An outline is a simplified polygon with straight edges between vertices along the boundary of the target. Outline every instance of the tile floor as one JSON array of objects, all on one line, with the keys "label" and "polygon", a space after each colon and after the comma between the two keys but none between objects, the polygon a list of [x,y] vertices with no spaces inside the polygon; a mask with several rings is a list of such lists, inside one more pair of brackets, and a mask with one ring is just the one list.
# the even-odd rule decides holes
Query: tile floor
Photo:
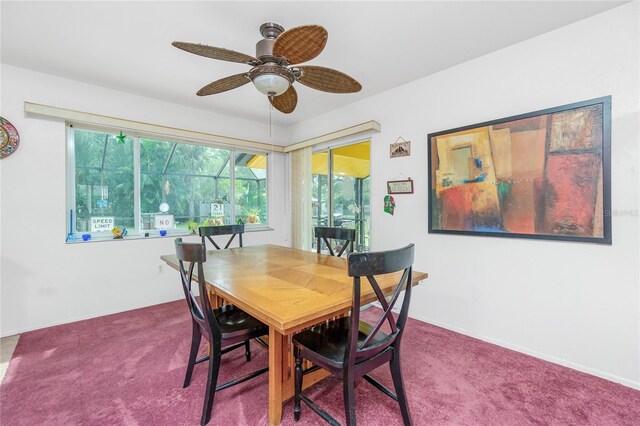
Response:
[{"label": "tile floor", "polygon": [[18,342],[20,335],[7,336],[9,337],[0,338],[0,382],[3,379],[8,368],[10,360]]}]

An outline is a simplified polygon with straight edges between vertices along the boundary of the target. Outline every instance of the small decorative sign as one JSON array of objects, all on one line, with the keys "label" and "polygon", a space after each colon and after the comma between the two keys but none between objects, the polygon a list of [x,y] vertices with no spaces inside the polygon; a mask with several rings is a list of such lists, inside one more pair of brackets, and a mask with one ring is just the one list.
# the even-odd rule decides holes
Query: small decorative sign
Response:
[{"label": "small decorative sign", "polygon": [[114,226],[114,217],[91,217],[91,232],[110,231]]},{"label": "small decorative sign", "polygon": [[391,194],[413,194],[414,192],[413,184],[413,180],[409,178],[408,180],[387,181],[388,193]]},{"label": "small decorative sign", "polygon": [[212,203],[211,206],[211,212],[210,216],[214,217],[217,216],[224,216],[224,204],[218,203]]},{"label": "small decorative sign", "polygon": [[410,156],[410,141],[406,141],[399,136],[398,140],[390,145],[390,157],[393,158],[397,157]]},{"label": "small decorative sign", "polygon": [[157,215],[154,217],[155,221],[155,228],[158,229],[172,229],[174,226],[174,216],[172,215]]}]

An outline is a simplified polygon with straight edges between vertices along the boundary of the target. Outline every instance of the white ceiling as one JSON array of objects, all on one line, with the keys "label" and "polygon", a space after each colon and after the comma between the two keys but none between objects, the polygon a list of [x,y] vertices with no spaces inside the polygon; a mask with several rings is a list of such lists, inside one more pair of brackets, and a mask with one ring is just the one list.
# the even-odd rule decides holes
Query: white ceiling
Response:
[{"label": "white ceiling", "polygon": [[552,30],[620,5],[623,1],[476,1],[380,2],[357,1],[347,2],[269,2],[55,2],[1,1],[1,61],[7,64],[198,108],[263,122],[267,115],[268,101],[251,84],[217,95],[198,97],[194,92],[211,81],[249,69],[247,65],[213,60],[190,54],[170,46],[172,41],[189,41],[227,48],[254,56],[256,42],[260,40],[259,27],[264,22],[277,22],[286,29],[305,24],[319,24],[328,29],[329,37],[325,50],[309,64],[331,67],[349,74],[362,84],[363,90],[356,94],[328,94],[297,84],[299,100],[296,110],[288,116],[274,111],[274,124],[287,126]]}]

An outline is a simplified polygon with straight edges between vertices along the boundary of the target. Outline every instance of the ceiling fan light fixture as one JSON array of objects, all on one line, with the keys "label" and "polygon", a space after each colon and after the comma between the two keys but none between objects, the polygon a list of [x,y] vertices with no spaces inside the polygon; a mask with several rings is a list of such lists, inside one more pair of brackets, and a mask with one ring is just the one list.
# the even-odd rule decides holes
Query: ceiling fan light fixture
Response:
[{"label": "ceiling fan light fixture", "polygon": [[292,71],[280,65],[272,64],[265,64],[253,68],[248,74],[249,79],[253,82],[256,88],[262,93],[269,96],[279,96],[286,92],[295,80],[295,77]]},{"label": "ceiling fan light fixture", "polygon": [[262,93],[266,95],[279,96],[288,90],[292,82],[287,78],[279,74],[273,73],[264,73],[253,77],[252,81],[256,88]]}]

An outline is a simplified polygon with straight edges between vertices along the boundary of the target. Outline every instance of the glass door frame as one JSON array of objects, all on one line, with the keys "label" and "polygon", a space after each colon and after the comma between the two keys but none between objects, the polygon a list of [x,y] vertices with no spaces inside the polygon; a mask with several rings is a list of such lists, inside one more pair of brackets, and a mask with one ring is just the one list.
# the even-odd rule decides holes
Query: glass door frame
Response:
[{"label": "glass door frame", "polygon": [[[338,144],[324,145],[317,149],[312,150],[312,155],[323,153],[327,153],[327,222],[327,226],[334,227],[335,223],[334,210],[335,206],[334,199],[334,168],[333,151],[342,148],[369,142],[369,176],[365,178],[355,178],[359,184],[359,191],[356,189],[356,198],[360,207],[361,211],[364,211],[363,198],[363,181],[369,178],[369,194],[370,194],[368,206],[369,214],[369,228],[368,249],[371,250],[372,237],[370,231],[371,230],[372,212],[371,203],[372,185],[373,181],[372,176],[371,148],[372,138],[365,138],[356,140],[346,141]],[[362,239],[364,245],[364,224],[357,228],[356,250],[358,245],[358,240]],[[318,189],[318,205],[319,213],[323,212],[319,188]],[[318,213],[318,224],[322,216]],[[316,243],[315,239],[312,240],[312,246]],[[313,208],[312,210],[312,226],[313,224]],[[319,224],[316,226],[323,226]]]}]

